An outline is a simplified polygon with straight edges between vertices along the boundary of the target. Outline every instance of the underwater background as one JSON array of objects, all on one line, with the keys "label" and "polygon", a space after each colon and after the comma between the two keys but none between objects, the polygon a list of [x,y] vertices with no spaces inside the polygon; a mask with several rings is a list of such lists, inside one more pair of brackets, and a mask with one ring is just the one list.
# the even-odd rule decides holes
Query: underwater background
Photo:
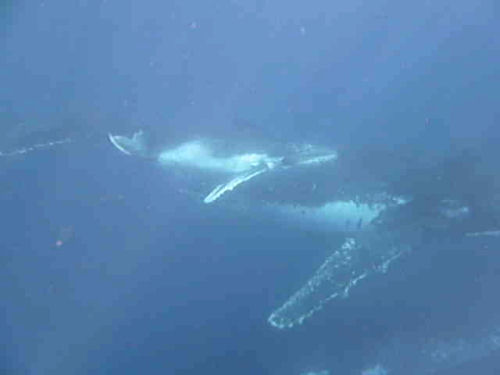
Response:
[{"label": "underwater background", "polygon": [[[396,266],[353,289],[349,298],[332,302],[302,325],[283,331],[268,325],[267,317],[310,277],[341,239],[336,234],[289,227],[286,223],[224,209],[207,211],[195,192],[186,192],[182,177],[148,160],[126,157],[109,144],[107,133],[130,134],[142,128],[159,145],[208,136],[229,141],[260,140],[271,143],[309,143],[337,149],[369,164],[365,170],[398,184],[405,193],[423,197],[459,191],[480,206],[500,210],[499,140],[500,35],[499,4],[495,1],[342,1],[225,0],[213,2],[182,0],[140,2],[127,0],[4,1],[0,4],[0,168],[0,374],[342,374],[496,374],[500,369],[500,308],[497,287],[500,281],[500,238],[496,236],[440,241],[429,240]],[[484,215],[485,226],[494,221]]]}]

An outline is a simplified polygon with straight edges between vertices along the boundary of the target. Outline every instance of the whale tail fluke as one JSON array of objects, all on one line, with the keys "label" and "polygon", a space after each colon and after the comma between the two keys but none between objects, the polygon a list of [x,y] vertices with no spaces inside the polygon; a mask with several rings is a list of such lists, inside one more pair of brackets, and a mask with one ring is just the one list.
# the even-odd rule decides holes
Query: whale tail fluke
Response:
[{"label": "whale tail fluke", "polygon": [[131,155],[144,157],[148,157],[148,149],[145,135],[143,131],[139,130],[130,137],[125,136],[108,134],[108,138],[110,141],[118,150],[127,155]]}]

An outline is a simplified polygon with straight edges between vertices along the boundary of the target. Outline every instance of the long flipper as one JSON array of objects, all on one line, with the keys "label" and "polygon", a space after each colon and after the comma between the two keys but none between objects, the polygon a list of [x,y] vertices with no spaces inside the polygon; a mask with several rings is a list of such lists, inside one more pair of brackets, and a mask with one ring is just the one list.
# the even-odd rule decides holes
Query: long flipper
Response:
[{"label": "long flipper", "polygon": [[374,273],[385,273],[392,262],[410,250],[408,246],[392,244],[388,239],[383,236],[379,238],[372,238],[374,243],[361,244],[353,238],[348,238],[341,247],[332,253],[302,288],[297,291],[280,307],[273,312],[267,320],[271,325],[280,329],[288,329],[300,324],[315,313],[323,308],[326,303],[337,298],[345,298],[349,295],[349,291],[360,281]]},{"label": "long flipper", "polygon": [[225,184],[221,184],[215,187],[204,199],[204,203],[208,204],[214,202],[219,198],[226,192],[231,191],[238,186],[243,183],[269,170],[268,166],[259,169],[251,171],[247,173],[239,175],[234,178]]}]

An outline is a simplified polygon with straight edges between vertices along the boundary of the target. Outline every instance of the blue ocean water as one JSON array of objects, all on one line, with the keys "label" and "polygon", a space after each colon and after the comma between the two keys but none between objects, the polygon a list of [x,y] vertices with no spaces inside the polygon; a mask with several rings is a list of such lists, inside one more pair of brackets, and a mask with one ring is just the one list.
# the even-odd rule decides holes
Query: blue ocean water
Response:
[{"label": "blue ocean water", "polygon": [[[342,240],[341,234],[298,226],[248,210],[234,210],[224,203],[208,207],[201,202],[213,182],[193,182],[192,174],[168,169],[147,158],[132,158],[115,150],[106,134],[128,134],[143,128],[157,148],[201,137],[213,137],[237,145],[311,143],[339,150],[339,163],[348,159],[356,169],[342,168],[343,181],[362,191],[373,178],[423,203],[450,197],[462,197],[477,210],[468,232],[500,230],[498,161],[500,57],[498,7],[495,1],[439,1],[414,3],[393,1],[293,2],[263,0],[206,2],[189,1],[145,2],[98,0],[37,1],[4,2],[0,7],[0,130],[0,205],[3,227],[1,239],[0,374],[304,374],[308,372],[339,374],[402,374],[495,374],[500,368],[500,308],[496,296],[500,268],[499,237],[488,235],[457,240],[452,234],[420,237],[414,251],[384,274],[378,274],[354,287],[347,299],[334,300],[301,325],[285,331],[268,325],[268,316],[302,286]],[[301,191],[291,182],[281,199],[304,194],[318,199],[322,187]],[[418,226],[436,228],[432,218],[417,215]],[[244,193],[260,184],[257,179],[240,189]],[[260,205],[260,200],[249,194],[251,204]]]}]

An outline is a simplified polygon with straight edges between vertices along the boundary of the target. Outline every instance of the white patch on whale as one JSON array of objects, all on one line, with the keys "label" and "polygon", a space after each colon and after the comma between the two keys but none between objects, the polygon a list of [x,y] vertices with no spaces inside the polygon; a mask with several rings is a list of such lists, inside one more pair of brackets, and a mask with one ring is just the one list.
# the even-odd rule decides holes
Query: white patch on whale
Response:
[{"label": "white patch on whale", "polygon": [[373,204],[351,201],[336,201],[328,202],[320,206],[312,207],[290,204],[277,204],[271,203],[267,204],[267,209],[281,217],[286,221],[298,224],[305,228],[311,227],[317,229],[325,228],[326,230],[333,231],[351,232],[364,229],[388,207],[383,203],[375,203]]},{"label": "white patch on whale", "polygon": [[260,167],[272,169],[280,163],[281,158],[271,157],[266,154],[260,153],[247,153],[222,157],[216,156],[210,146],[201,140],[184,143],[175,148],[163,151],[158,155],[158,161],[165,166],[173,166],[192,167],[205,170],[230,174],[246,173]]}]

